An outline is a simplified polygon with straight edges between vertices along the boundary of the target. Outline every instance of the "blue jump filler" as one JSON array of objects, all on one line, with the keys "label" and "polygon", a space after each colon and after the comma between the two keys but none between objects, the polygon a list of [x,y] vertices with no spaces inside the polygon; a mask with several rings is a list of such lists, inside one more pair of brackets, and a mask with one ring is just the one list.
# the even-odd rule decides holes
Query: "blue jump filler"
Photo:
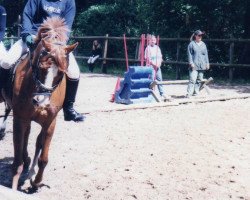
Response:
[{"label": "blue jump filler", "polygon": [[139,66],[130,66],[128,71],[124,73],[124,80],[120,82],[120,88],[115,94],[115,101],[116,103],[127,104],[148,103],[155,102],[155,100],[152,94],[150,87],[150,85],[153,81],[153,68],[151,67]]}]

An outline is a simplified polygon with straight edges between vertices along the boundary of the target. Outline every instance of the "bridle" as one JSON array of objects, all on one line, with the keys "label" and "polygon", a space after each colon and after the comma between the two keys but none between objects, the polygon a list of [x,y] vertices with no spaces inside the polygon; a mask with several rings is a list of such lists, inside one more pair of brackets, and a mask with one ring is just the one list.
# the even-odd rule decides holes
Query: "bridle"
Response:
[{"label": "bridle", "polygon": [[[50,97],[52,93],[57,87],[60,83],[63,77],[63,75],[56,84],[51,87],[49,87],[42,83],[39,79],[39,65],[41,58],[45,56],[50,54],[50,52],[46,51],[47,50],[43,47],[40,53],[36,63],[34,64],[32,64],[32,56],[30,52],[29,55],[29,59],[30,65],[32,68],[32,76],[35,83],[36,90],[37,91],[33,93],[33,97],[37,95],[47,96]],[[57,42],[52,44],[57,45],[58,45],[62,46],[66,44],[65,43]],[[68,60],[68,55],[67,57],[67,62]]]}]

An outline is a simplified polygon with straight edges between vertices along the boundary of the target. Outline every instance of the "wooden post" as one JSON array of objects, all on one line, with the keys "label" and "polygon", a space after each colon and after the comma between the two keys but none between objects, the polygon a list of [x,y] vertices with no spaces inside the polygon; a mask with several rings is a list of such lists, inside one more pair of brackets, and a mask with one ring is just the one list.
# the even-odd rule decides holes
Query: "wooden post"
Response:
[{"label": "wooden post", "polygon": [[108,38],[109,34],[106,34],[105,39],[106,37],[104,47],[103,58],[102,71],[103,73],[107,73],[106,60],[107,56],[108,44]]},{"label": "wooden post", "polygon": [[145,39],[145,34],[142,34],[141,37],[140,45],[141,43],[140,48],[140,66],[144,66],[144,53]]},{"label": "wooden post", "polygon": [[[229,54],[229,64],[233,64],[234,50],[234,42],[232,42],[230,43]],[[229,67],[229,81],[232,82],[233,81],[233,77],[234,69],[233,67]],[[229,37],[232,38],[232,36]]]},{"label": "wooden post", "polygon": [[126,35],[125,34],[123,35],[124,41],[124,49],[125,53],[126,65],[126,69],[128,72],[129,69],[128,56],[127,46],[126,41]]},{"label": "wooden post", "polygon": [[[180,51],[181,46],[179,41],[177,41],[177,45],[176,56],[176,60],[178,63],[179,59]],[[176,66],[176,80],[180,80],[181,78],[180,72],[180,68],[178,64]],[[180,34],[178,32],[178,38],[180,38]]]},{"label": "wooden post", "polygon": [[[139,52],[140,46],[140,42],[137,41],[136,46],[135,57],[134,58],[135,60],[139,60],[140,59],[139,54],[140,56]],[[138,65],[138,63],[135,63],[135,65]]]}]

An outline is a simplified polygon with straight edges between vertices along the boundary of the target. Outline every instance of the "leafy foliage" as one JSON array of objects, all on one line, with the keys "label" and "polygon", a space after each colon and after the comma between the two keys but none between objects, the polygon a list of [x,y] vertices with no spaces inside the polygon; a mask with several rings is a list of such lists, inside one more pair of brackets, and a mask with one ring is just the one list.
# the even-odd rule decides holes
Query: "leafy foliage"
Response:
[{"label": "leafy foliage", "polygon": [[[77,17],[74,32],[75,35],[104,35],[107,33],[112,36],[121,36],[125,33],[128,36],[139,36],[143,33],[153,33],[162,37],[182,37],[189,38],[194,30],[200,29],[206,32],[206,38],[250,38],[250,25],[249,20],[250,4],[250,0],[210,0],[208,1],[194,0],[131,0],[127,1],[119,0],[107,0],[103,1],[89,1],[88,7],[83,10]],[[211,62],[217,62],[228,63],[228,57],[229,43],[208,43],[208,47]],[[249,58],[250,50],[249,44],[242,45],[235,48],[235,55],[234,62],[249,63],[245,58]],[[165,59],[175,60],[176,52],[176,45],[161,42],[161,45]],[[112,54],[116,58],[123,54],[119,50],[123,48],[122,44],[111,44],[109,55]],[[182,43],[180,51],[180,60],[186,61],[186,48],[187,44]],[[225,75],[225,67],[218,69],[214,69],[214,72],[219,75]],[[128,44],[129,49],[134,48],[132,45]]]},{"label": "leafy foliage", "polygon": [[218,38],[218,37],[227,38],[231,35],[235,37],[242,37],[245,28],[246,28],[244,16],[246,16],[248,0],[209,0],[211,1],[189,0],[135,0],[126,1],[120,0],[107,0],[105,1],[88,1],[90,6],[80,13],[77,18],[77,22],[76,26],[78,30],[82,30],[82,35],[103,35],[108,32],[111,35],[116,35],[125,33],[134,36],[139,35],[144,32],[154,32],[161,35],[174,37],[177,33],[183,36],[190,35],[193,30],[200,29],[205,30],[209,37]]}]

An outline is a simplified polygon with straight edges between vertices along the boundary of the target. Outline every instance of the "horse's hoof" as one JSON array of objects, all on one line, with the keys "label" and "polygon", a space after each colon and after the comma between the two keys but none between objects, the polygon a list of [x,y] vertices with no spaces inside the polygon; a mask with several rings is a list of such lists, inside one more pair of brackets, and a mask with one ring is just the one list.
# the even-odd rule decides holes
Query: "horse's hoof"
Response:
[{"label": "horse's hoof", "polygon": [[30,180],[30,184],[34,190],[38,190],[39,186],[40,188],[42,184],[40,183],[34,183],[36,182],[31,179]]}]

